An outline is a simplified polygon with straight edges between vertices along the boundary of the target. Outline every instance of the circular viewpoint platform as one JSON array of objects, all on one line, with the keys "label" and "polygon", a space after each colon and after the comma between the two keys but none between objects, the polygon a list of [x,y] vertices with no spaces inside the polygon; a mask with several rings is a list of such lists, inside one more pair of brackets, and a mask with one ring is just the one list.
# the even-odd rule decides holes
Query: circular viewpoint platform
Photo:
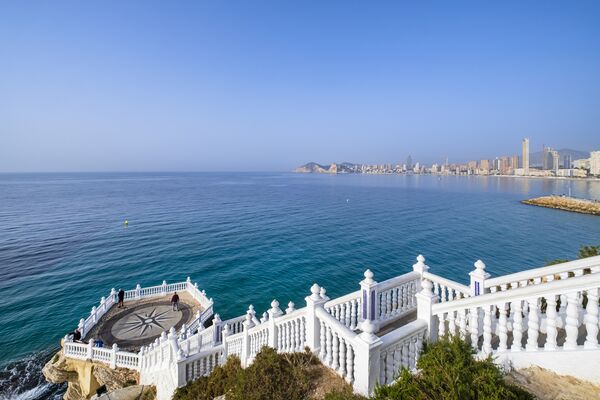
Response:
[{"label": "circular viewpoint platform", "polygon": [[169,296],[154,298],[145,300],[125,302],[125,308],[120,309],[115,306],[106,314],[91,332],[87,335],[87,339],[101,339],[107,347],[117,342],[121,349],[137,349],[152,342],[164,332],[168,332],[172,326],[178,331],[183,324],[188,324],[194,319],[196,312],[202,310],[201,306],[186,293],[182,291],[177,311],[173,309]]}]

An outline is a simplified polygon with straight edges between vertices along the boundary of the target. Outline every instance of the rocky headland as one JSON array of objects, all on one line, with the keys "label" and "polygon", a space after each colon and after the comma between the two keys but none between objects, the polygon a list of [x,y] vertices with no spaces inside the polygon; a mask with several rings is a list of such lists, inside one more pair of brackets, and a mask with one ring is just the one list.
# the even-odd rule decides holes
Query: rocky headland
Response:
[{"label": "rocky headland", "polygon": [[600,215],[600,202],[596,201],[575,198],[564,196],[544,196],[540,197],[521,201],[524,204],[557,209],[568,211],[589,214],[596,215]]}]

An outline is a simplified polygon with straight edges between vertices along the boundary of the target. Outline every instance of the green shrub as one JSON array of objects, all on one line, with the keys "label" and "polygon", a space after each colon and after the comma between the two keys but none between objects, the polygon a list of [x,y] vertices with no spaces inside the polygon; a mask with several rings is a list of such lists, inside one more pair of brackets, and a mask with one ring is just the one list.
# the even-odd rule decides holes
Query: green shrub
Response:
[{"label": "green shrub", "polygon": [[177,390],[174,396],[173,400],[211,400],[215,397],[226,394],[228,400],[290,400],[307,398],[312,389],[313,375],[317,372],[311,366],[317,365],[319,361],[313,354],[307,351],[303,353],[277,354],[272,348],[264,347],[257,355],[253,363],[246,369],[241,369],[240,360],[236,357],[230,357],[225,365],[216,368],[209,376],[200,378]]},{"label": "green shrub", "polygon": [[353,393],[352,388],[348,388],[344,390],[335,389],[325,394],[323,400],[366,400],[366,398],[362,396]]},{"label": "green shrub", "polygon": [[376,388],[373,400],[401,400],[405,399],[420,400],[524,400],[534,399],[532,395],[520,388],[506,383],[502,372],[493,362],[491,358],[483,360],[476,360],[473,356],[473,349],[458,337],[453,338],[442,338],[434,344],[426,345],[417,365],[420,373],[412,375],[407,369],[402,369],[397,382],[389,386],[381,386]]}]

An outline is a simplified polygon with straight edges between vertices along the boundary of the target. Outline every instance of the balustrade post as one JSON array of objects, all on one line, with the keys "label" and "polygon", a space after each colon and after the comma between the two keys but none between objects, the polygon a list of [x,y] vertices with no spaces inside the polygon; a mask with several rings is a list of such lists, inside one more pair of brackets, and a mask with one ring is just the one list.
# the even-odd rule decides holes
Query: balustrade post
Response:
[{"label": "balustrade post", "polygon": [[511,352],[518,352],[522,351],[522,335],[523,327],[522,320],[523,322],[522,307],[522,300],[512,301],[510,306],[511,308],[511,313],[513,321],[513,341],[511,347]]},{"label": "balustrade post", "polygon": [[247,312],[246,319],[243,323],[242,345],[240,359],[241,357],[241,367],[246,368],[249,364],[250,345],[249,334],[248,330],[254,326],[251,314]]},{"label": "balustrade post", "polygon": [[135,290],[135,299],[138,300],[141,298],[141,285],[139,284],[137,284]]},{"label": "balustrade post", "polygon": [[222,331],[222,342],[223,346],[222,361],[223,365],[226,361],[228,356],[228,345],[227,340],[226,340],[230,333],[229,327],[226,323]]},{"label": "balustrade post", "polygon": [[420,292],[415,295],[417,302],[417,319],[427,322],[428,339],[433,342],[437,340],[437,335],[438,331],[437,320],[432,312],[432,306],[436,301],[436,297],[432,291],[433,286],[431,281],[427,279],[423,279],[421,283],[422,289]]},{"label": "balustrade post", "polygon": [[286,314],[289,314],[295,311],[295,305],[291,300],[288,304],[288,308],[285,310]]},{"label": "balustrade post", "polygon": [[422,278],[417,281],[416,293],[420,292],[422,288],[421,285],[423,279],[423,275],[424,273],[429,271],[429,267],[425,263],[425,258],[423,255],[419,254],[416,259],[417,261],[412,267],[414,272],[418,272],[421,277]]},{"label": "balustrade post", "polygon": [[557,314],[556,307],[557,303],[555,295],[551,295],[546,297],[546,332],[547,336],[546,341],[544,347],[545,350],[556,350],[557,346],[557,335],[556,318]]},{"label": "balustrade post", "polygon": [[587,290],[587,302],[585,318],[585,323],[587,335],[586,340],[584,344],[584,348],[589,349],[596,349],[599,347],[597,338],[599,329],[598,327],[599,319],[599,309],[598,305],[599,293],[599,288]]},{"label": "balustrade post", "polygon": [[374,274],[368,269],[367,269],[364,274],[365,279],[360,282],[362,302],[361,316],[363,320],[361,324],[361,329],[366,332],[375,333],[379,330],[378,318],[379,312],[379,306],[377,284],[373,279]]},{"label": "balustrade post", "polygon": [[97,322],[97,310],[96,306],[93,306],[90,313],[92,322],[94,326]]},{"label": "balustrade post", "polygon": [[107,310],[106,305],[106,299],[105,297],[101,297],[100,304],[101,308],[100,312],[102,316],[106,311]]},{"label": "balustrade post", "polygon": [[87,355],[86,359],[89,360],[93,360],[93,353],[94,343],[95,343],[94,339],[90,339],[87,346]]},{"label": "balustrade post", "polygon": [[476,351],[478,350],[479,332],[479,308],[474,307],[469,310],[469,328],[471,347]]},{"label": "balustrade post", "polygon": [[353,386],[355,391],[365,396],[371,395],[378,381],[380,373],[380,352],[383,342],[377,336],[364,332],[357,336],[352,340],[354,351],[354,381]]},{"label": "balustrade post", "polygon": [[[221,335],[222,337],[222,330],[223,326],[222,321],[219,314],[215,314],[213,320],[213,335],[212,342],[213,346],[214,346],[222,340]],[[198,331],[199,333],[201,330],[201,328],[204,328],[203,324],[200,321]]]},{"label": "balustrade post", "polygon": [[166,280],[163,280],[161,287],[161,290],[163,295],[167,293],[167,285]]},{"label": "balustrade post", "polygon": [[170,358],[168,359],[172,362],[176,362],[180,352],[180,348],[179,346],[177,334],[174,327],[171,327],[168,334],[167,339],[169,340],[171,347]]},{"label": "balustrade post", "polygon": [[507,325],[507,307],[506,303],[498,303],[497,306],[499,311],[498,332],[499,341],[498,352],[505,352],[507,349],[508,330]]},{"label": "balustrade post", "polygon": [[274,299],[271,303],[271,307],[268,311],[268,325],[269,329],[268,342],[268,346],[276,350],[279,350],[277,345],[279,333],[275,323],[275,318],[279,317],[284,314],[279,307],[279,302]]},{"label": "balustrade post", "polygon": [[81,334],[81,338],[83,341],[83,339],[87,333],[84,328],[85,328],[85,321],[82,317],[79,321],[78,328]]},{"label": "balustrade post", "polygon": [[[320,322],[315,312],[317,307],[323,307],[327,300],[320,297],[320,287],[315,282],[310,289],[312,295],[305,297],[306,305],[306,346],[310,348],[315,354],[320,348],[320,335],[321,331]],[[269,315],[269,320],[273,319],[271,315]]]},{"label": "balustrade post", "polygon": [[469,273],[470,277],[471,296],[478,296],[489,291],[485,289],[485,282],[491,275],[485,271],[486,265],[480,260],[478,260],[474,263],[475,269]]},{"label": "balustrade post", "polygon": [[112,369],[116,369],[117,355],[118,350],[118,346],[115,342],[112,346],[111,353],[110,368]]}]

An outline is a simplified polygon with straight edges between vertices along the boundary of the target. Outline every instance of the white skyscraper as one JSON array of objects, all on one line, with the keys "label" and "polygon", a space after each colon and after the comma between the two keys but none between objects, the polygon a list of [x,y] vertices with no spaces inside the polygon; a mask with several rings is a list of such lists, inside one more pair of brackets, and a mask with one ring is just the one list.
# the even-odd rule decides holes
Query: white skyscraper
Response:
[{"label": "white skyscraper", "polygon": [[528,138],[524,138],[522,142],[522,166],[524,173],[524,175],[529,175],[529,140]]}]

